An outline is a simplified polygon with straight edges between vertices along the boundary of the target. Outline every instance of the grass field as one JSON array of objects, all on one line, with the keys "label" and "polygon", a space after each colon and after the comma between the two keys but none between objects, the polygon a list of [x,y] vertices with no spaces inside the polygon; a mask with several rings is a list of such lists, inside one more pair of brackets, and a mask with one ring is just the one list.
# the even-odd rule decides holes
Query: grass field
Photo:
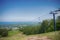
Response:
[{"label": "grass field", "polygon": [[[40,34],[30,35],[25,35],[20,32],[16,30],[17,31],[11,31],[9,32],[9,36],[8,37],[4,37],[0,38],[0,40],[42,40],[40,39],[45,40],[55,40],[56,39],[55,36],[55,32],[52,32]],[[58,31],[56,32],[56,36],[58,32],[60,32],[60,31]],[[60,35],[59,33],[59,38],[60,36]],[[57,35],[56,37],[58,37]]]}]

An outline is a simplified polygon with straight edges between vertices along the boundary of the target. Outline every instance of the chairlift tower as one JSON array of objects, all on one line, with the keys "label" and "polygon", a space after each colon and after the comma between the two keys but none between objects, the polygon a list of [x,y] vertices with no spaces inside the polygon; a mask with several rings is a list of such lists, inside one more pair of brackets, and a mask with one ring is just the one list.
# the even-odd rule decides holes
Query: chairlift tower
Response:
[{"label": "chairlift tower", "polygon": [[60,11],[60,7],[58,10],[52,11],[51,10],[50,14],[53,14],[54,26],[54,31],[56,31],[56,26],[55,15],[59,13],[56,13]]},{"label": "chairlift tower", "polygon": [[38,17],[39,22],[40,24],[40,17]]}]

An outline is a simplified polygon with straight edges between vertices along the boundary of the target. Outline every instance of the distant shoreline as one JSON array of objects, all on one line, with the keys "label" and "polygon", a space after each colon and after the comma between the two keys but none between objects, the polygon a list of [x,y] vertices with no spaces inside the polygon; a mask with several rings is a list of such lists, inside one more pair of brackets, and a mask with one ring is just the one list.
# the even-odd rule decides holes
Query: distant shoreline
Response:
[{"label": "distant shoreline", "polygon": [[34,24],[39,22],[0,22],[0,25],[9,24]]}]

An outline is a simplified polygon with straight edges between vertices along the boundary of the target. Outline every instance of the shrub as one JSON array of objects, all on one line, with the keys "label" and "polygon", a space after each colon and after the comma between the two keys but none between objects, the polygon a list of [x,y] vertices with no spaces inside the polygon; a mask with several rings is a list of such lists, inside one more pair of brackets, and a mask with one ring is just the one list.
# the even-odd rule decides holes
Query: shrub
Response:
[{"label": "shrub", "polygon": [[8,30],[6,29],[0,29],[0,34],[3,38],[4,37],[8,36]]},{"label": "shrub", "polygon": [[23,34],[29,35],[32,34],[38,34],[39,32],[39,27],[41,26],[25,26],[27,27],[22,27],[22,29],[20,28],[19,30],[23,32]]}]

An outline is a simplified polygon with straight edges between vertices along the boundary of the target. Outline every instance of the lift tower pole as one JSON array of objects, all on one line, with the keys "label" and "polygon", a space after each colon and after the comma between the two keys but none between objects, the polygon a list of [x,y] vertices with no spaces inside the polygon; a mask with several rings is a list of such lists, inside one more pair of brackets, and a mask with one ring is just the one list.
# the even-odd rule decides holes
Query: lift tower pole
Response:
[{"label": "lift tower pole", "polygon": [[56,31],[56,23],[55,18],[55,14],[59,14],[58,13],[56,13],[60,11],[60,9],[50,12],[50,14],[53,14],[53,18],[54,24],[54,31]]}]

